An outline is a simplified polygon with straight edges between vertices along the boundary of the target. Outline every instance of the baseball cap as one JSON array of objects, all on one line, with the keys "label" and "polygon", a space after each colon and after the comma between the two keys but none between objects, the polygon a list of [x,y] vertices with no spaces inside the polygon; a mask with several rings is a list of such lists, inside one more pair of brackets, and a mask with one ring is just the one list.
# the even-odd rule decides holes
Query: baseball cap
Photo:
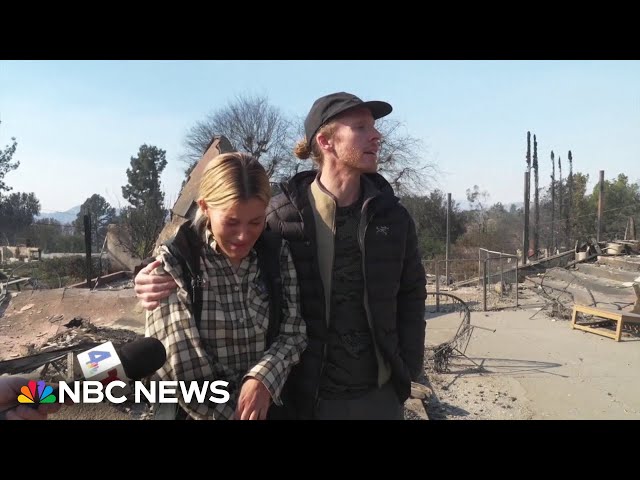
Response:
[{"label": "baseball cap", "polygon": [[378,119],[387,115],[392,112],[392,106],[388,103],[381,101],[364,101],[352,94],[344,92],[339,92],[324,96],[316,100],[312,106],[304,122],[305,133],[307,141],[310,145],[317,132],[323,125],[336,116],[348,110],[359,107],[364,107],[370,110],[374,119]]}]

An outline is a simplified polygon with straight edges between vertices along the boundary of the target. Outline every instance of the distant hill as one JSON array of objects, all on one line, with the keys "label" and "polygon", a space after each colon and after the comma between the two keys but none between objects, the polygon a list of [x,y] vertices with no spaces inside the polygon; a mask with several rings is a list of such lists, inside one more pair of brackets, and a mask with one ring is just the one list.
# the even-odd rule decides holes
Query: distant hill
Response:
[{"label": "distant hill", "polygon": [[38,216],[34,218],[38,219],[47,218],[52,218],[64,224],[72,223],[76,219],[81,207],[82,206],[78,205],[66,211],[62,212],[40,212],[42,213]]},{"label": "distant hill", "polygon": [[[81,204],[63,212],[51,212],[41,211],[41,214],[35,217],[36,220],[46,218],[52,218],[58,221],[63,224],[69,224],[76,220],[77,216],[81,208]],[[120,214],[121,209],[116,208],[116,215]]]}]

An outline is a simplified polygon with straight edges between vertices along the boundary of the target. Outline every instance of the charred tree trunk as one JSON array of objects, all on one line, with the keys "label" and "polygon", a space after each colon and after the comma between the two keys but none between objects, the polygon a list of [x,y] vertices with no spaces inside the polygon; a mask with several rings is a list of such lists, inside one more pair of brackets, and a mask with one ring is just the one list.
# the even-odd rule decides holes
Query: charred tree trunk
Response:
[{"label": "charred tree trunk", "polygon": [[529,257],[529,252],[530,248],[529,241],[529,223],[530,201],[530,182],[531,160],[531,135],[529,131],[527,133],[526,170],[524,190],[524,217],[523,240],[523,264],[526,264]]},{"label": "charred tree trunk", "polygon": [[[559,177],[558,186],[558,196],[559,222],[562,222],[564,211],[563,184],[562,173],[561,158],[559,155],[558,160]],[[561,244],[566,244],[565,235],[560,235],[559,233],[558,237]]]},{"label": "charred tree trunk", "polygon": [[536,135],[534,135],[533,161],[534,179],[534,207],[535,209],[533,238],[534,242],[534,250],[537,255],[540,247],[539,242],[539,222],[540,218],[539,205],[539,176],[538,167],[537,146],[537,142]]},{"label": "charred tree trunk", "polygon": [[568,152],[569,168],[569,175],[567,180],[568,194],[566,209],[565,213],[566,231],[568,245],[572,244],[572,226],[573,204],[573,185],[572,162],[572,155],[571,151]]},{"label": "charred tree trunk", "polygon": [[557,245],[556,246],[555,230],[555,165],[554,152],[551,150],[552,175],[551,173],[551,248],[554,255]]}]

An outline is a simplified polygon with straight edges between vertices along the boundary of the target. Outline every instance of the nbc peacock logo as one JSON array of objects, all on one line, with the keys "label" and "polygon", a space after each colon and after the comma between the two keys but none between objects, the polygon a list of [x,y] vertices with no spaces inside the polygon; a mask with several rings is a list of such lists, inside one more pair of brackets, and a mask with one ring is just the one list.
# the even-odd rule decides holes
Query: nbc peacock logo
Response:
[{"label": "nbc peacock logo", "polygon": [[56,398],[53,392],[53,388],[41,380],[37,382],[33,380],[30,380],[27,385],[22,386],[17,401],[22,404],[47,404],[56,402]]}]

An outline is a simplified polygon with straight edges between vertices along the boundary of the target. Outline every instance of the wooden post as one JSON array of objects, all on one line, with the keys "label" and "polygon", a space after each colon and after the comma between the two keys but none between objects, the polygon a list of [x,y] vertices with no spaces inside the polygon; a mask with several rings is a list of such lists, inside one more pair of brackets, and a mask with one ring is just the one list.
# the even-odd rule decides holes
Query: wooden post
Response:
[{"label": "wooden post", "polygon": [[74,359],[75,357],[73,351],[71,351],[67,353],[67,382],[73,382],[75,377],[75,372]]},{"label": "wooden post", "polygon": [[529,170],[525,172],[524,189],[524,218],[523,241],[523,266],[527,263],[529,248],[529,194],[530,174]]},{"label": "wooden post", "polygon": [[483,311],[487,311],[487,275],[486,273],[487,259],[484,259],[483,266]]},{"label": "wooden post", "polygon": [[439,261],[435,259],[435,266],[436,286],[436,312],[439,312],[439,291],[440,293],[439,284]]},{"label": "wooden post", "polygon": [[596,239],[599,243],[600,238],[602,223],[602,218],[604,198],[604,172],[602,169],[599,173],[599,194],[598,201],[597,224],[597,235]]},{"label": "wooden post", "polygon": [[516,308],[519,307],[519,290],[518,286],[519,284],[518,267],[518,263],[516,258],[516,280],[515,284],[516,292]]},{"label": "wooden post", "polygon": [[451,199],[451,193],[447,193],[447,202],[446,225],[446,239],[445,260],[446,264],[445,267],[446,285],[449,286],[449,257],[450,235],[450,221]]},{"label": "wooden post", "polygon": [[84,224],[85,242],[86,262],[87,288],[91,288],[92,269],[91,260],[92,260],[91,253],[91,221],[89,215],[84,215]]}]

